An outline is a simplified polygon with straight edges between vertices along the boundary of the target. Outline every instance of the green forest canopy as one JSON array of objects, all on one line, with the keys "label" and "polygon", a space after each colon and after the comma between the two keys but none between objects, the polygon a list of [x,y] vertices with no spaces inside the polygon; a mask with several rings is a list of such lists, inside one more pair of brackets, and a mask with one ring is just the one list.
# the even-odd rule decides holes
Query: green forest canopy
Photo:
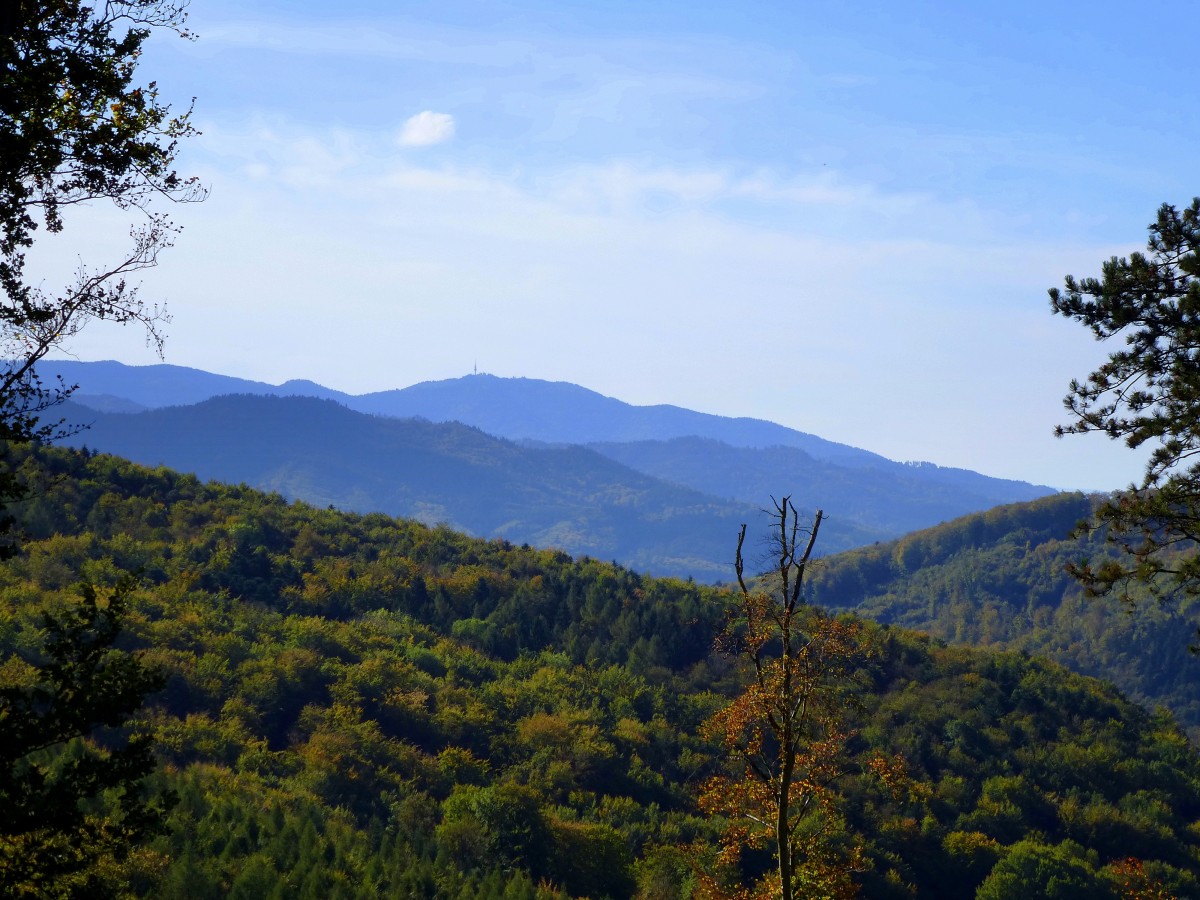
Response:
[{"label": "green forest canopy", "polygon": [[[77,452],[39,450],[25,461],[39,472],[36,494],[19,510],[28,541],[25,554],[0,568],[0,640],[7,655],[37,656],[39,611],[69,604],[77,580],[112,586],[125,571],[140,571],[143,586],[130,597],[126,646],[167,669],[168,685],[145,709],[140,726],[151,731],[163,762],[157,785],[179,793],[166,835],[109,876],[153,897],[375,897],[386,893],[435,897],[682,897],[692,873],[684,847],[711,842],[718,824],[696,814],[695,785],[723,762],[697,734],[698,724],[738,688],[729,661],[711,651],[726,603],[719,589],[644,577],[616,566],[373,515],[349,515],[286,502],[279,497]],[[859,877],[865,897],[1000,897],[1022,878],[1058,873],[1089,896],[1117,896],[1133,870],[1183,896],[1200,894],[1200,760],[1172,719],[1131,704],[1111,687],[1023,654],[952,648],[902,629],[867,626],[877,646],[851,752],[904,757],[912,787],[900,796],[853,774],[840,784],[848,840],[862,843],[869,866]],[[743,861],[749,872],[764,862],[751,853]]]}]

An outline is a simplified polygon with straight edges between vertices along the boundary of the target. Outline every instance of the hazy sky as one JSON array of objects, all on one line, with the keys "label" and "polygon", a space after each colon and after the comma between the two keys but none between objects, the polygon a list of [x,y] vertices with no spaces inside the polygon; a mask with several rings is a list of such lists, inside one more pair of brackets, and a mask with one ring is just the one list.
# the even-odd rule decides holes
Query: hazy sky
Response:
[{"label": "hazy sky", "polygon": [[[1068,380],[1091,371],[1105,352],[1081,326],[1051,316],[1045,292],[1066,274],[1095,275],[1103,258],[1140,248],[1159,203],[1184,204],[1200,191],[1193,37],[1200,32],[1200,8],[1191,2],[1125,3],[802,2],[346,2],[194,0],[190,17],[198,42],[156,36],[140,68],[170,98],[195,98],[195,121],[204,133],[183,148],[181,171],[200,175],[211,191],[208,201],[173,211],[184,232],[143,287],[147,298],[165,297],[172,315],[165,361],[270,382],[305,377],[355,394],[479,371],[573,382],[636,404],[671,403],[713,413],[761,417],[903,460],[927,460],[1061,487],[1120,488],[1140,474],[1138,458],[1101,438],[1053,438]],[[46,272],[102,259],[124,220],[95,212],[37,251]],[[72,345],[76,358],[155,362],[136,332],[95,326]]]}]

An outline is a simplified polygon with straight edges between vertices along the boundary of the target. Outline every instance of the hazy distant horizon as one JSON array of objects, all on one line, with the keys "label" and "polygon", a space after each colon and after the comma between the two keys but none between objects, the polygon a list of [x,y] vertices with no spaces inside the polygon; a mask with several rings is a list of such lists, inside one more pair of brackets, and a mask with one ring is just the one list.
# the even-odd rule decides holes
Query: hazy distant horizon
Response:
[{"label": "hazy distant horizon", "polygon": [[[805,428],[798,428],[761,417],[719,413],[667,403],[633,403],[623,398],[601,393],[587,386],[561,380],[541,379],[534,376],[500,376],[492,373],[474,369],[466,374],[440,379],[424,379],[410,384],[398,385],[378,391],[344,391],[332,385],[325,384],[302,376],[275,381],[251,378],[243,379],[272,387],[281,387],[291,382],[311,383],[319,387],[354,397],[389,391],[398,391],[424,384],[431,384],[475,376],[510,379],[524,379],[549,383],[567,384],[640,408],[667,406],[734,419],[753,419],[779,425],[837,443],[846,443]],[[894,461],[909,464],[931,463],[941,466],[947,465],[935,460],[898,459],[870,446],[851,445],[859,449],[878,454]],[[192,366],[186,367],[167,362],[136,364],[135,368],[162,365],[189,369],[215,375],[239,378],[243,377]],[[1049,484],[1045,486],[1066,490],[1102,491],[1115,490],[1125,485],[1107,488],[1070,485],[1066,486]],[[953,466],[953,468],[964,468],[994,477],[1009,477],[969,467]],[[69,359],[70,362],[86,363],[121,362],[117,360],[81,360]],[[66,357],[56,357],[47,361],[63,361]],[[84,385],[80,392],[85,395],[90,393]],[[1022,478],[1018,479],[1033,484],[1043,484]]]},{"label": "hazy distant horizon", "polygon": [[[182,146],[178,169],[210,187],[207,202],[169,210],[185,230],[144,282],[143,296],[169,304],[167,362],[276,384],[297,377],[358,394],[472,372],[570,382],[639,405],[665,403],[720,415],[757,417],[882,454],[1068,488],[1117,489],[1140,477],[1140,457],[1105,439],[1053,438],[1069,380],[1086,376],[1106,355],[1081,326],[1051,316],[1046,291],[1068,275],[1095,275],[1106,258],[1140,248],[1159,203],[1185,204],[1200,191],[1194,159],[1200,132],[1177,55],[1162,52],[1164,35],[1195,32],[1200,8],[1173,0],[1149,16],[1128,15],[1126,7],[1016,2],[999,9],[953,3],[794,4],[781,2],[605,4],[435,2],[204,0],[189,7],[196,43],[155,34],[138,70],[180,108],[194,97],[199,136]],[[62,236],[40,235],[29,262],[51,290],[83,264],[102,264],[127,236],[128,216],[73,208]],[[67,350],[77,358],[156,362],[135,330],[90,326]]]}]

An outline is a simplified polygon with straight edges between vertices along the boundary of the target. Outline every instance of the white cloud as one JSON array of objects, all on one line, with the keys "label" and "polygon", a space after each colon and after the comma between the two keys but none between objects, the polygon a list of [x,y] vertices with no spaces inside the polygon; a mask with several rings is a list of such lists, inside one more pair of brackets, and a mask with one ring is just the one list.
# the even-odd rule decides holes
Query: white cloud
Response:
[{"label": "white cloud", "polygon": [[453,117],[449,114],[425,110],[406,120],[398,137],[398,142],[403,146],[426,146],[441,143],[449,139],[454,135],[455,125]]}]

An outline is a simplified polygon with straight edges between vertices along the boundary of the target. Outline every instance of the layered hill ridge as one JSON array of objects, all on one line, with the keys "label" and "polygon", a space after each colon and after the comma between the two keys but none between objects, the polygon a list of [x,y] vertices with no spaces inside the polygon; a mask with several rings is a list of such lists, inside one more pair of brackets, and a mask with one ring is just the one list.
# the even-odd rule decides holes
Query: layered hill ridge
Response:
[{"label": "layered hill ridge", "polygon": [[757,505],[780,490],[781,485],[806,504],[823,508],[836,517],[894,536],[958,517],[966,510],[982,510],[1018,499],[1035,499],[1048,490],[1020,482],[991,478],[971,471],[925,464],[904,464],[883,460],[868,466],[843,466],[812,455],[795,446],[741,447],[702,437],[679,437],[672,440],[592,443],[586,446],[631,468],[713,495]]},{"label": "layered hill ridge", "polygon": [[252,394],[282,396],[311,396],[334,400],[356,411],[401,418],[421,417],[440,422],[457,421],[509,439],[578,444],[603,441],[660,440],[695,435],[745,447],[796,446],[816,457],[851,465],[870,465],[888,462],[884,457],[759,419],[722,417],[667,405],[637,407],[570,383],[526,378],[505,378],[484,374],[421,383],[408,387],[356,396],[300,379],[274,385],[172,365],[129,366],[116,362],[42,361],[37,369],[44,379],[61,378],[68,384],[81,385],[75,401],[88,406],[92,396],[120,397],[147,408],[192,404],[223,394]]},{"label": "layered hill ridge", "polygon": [[870,451],[831,441],[765,420],[719,416],[670,405],[635,406],[570,383],[527,378],[505,378],[484,374],[421,383],[397,389],[354,396],[297,378],[278,386],[171,365],[129,366],[115,362],[44,361],[38,365],[42,376],[80,385],[75,401],[93,407],[100,400],[120,398],[146,408],[191,404],[223,394],[309,396],[334,400],[355,411],[400,418],[421,417],[437,422],[457,421],[510,440],[577,444],[606,444],[702,438],[741,448],[792,447],[813,458],[850,468],[869,467],[906,470],[917,477],[971,484],[977,492],[1006,497],[1008,502],[1053,493],[1053,488],[927,463],[896,462]]},{"label": "layered hill ridge", "polygon": [[[714,581],[729,578],[730,526],[745,520],[772,494],[791,493],[806,508],[823,507],[829,517],[823,547],[828,552],[864,545],[995,505],[1045,495],[1051,489],[928,464],[904,464],[761,420],[724,418],[669,406],[635,407],[571,384],[478,375],[355,397],[298,380],[275,386],[172,366],[129,367],[116,363],[45,363],[40,374],[80,386],[72,419],[94,426],[73,440],[139,461],[247,483],[319,504],[447,522],[470,532],[609,558],[650,571]],[[317,396],[342,411],[302,401]]]},{"label": "layered hill ridge", "polygon": [[[70,420],[88,427],[67,439],[71,444],[105,450],[147,465],[164,465],[208,479],[249,484],[321,506],[415,518],[428,524],[443,523],[478,536],[493,537],[619,561],[648,572],[713,581],[729,579],[733,541],[740,523],[756,516],[756,507],[707,495],[635,471],[583,447],[533,448],[503,440],[466,425],[364,415],[330,401],[312,398],[227,395],[190,406],[167,407],[136,414],[102,413],[67,404],[64,409]],[[828,547],[842,549],[860,545],[881,535],[844,519],[829,526]]]},{"label": "layered hill ridge", "polygon": [[669,405],[635,406],[570,383],[524,378],[504,378],[483,374],[432,382],[424,382],[407,388],[359,396],[351,405],[364,411],[390,415],[416,415],[438,420],[457,420],[507,438],[559,443],[627,442],[697,436],[739,447],[792,446],[803,450],[812,457],[848,466],[870,466],[889,462],[882,456],[759,419],[722,417]]}]

